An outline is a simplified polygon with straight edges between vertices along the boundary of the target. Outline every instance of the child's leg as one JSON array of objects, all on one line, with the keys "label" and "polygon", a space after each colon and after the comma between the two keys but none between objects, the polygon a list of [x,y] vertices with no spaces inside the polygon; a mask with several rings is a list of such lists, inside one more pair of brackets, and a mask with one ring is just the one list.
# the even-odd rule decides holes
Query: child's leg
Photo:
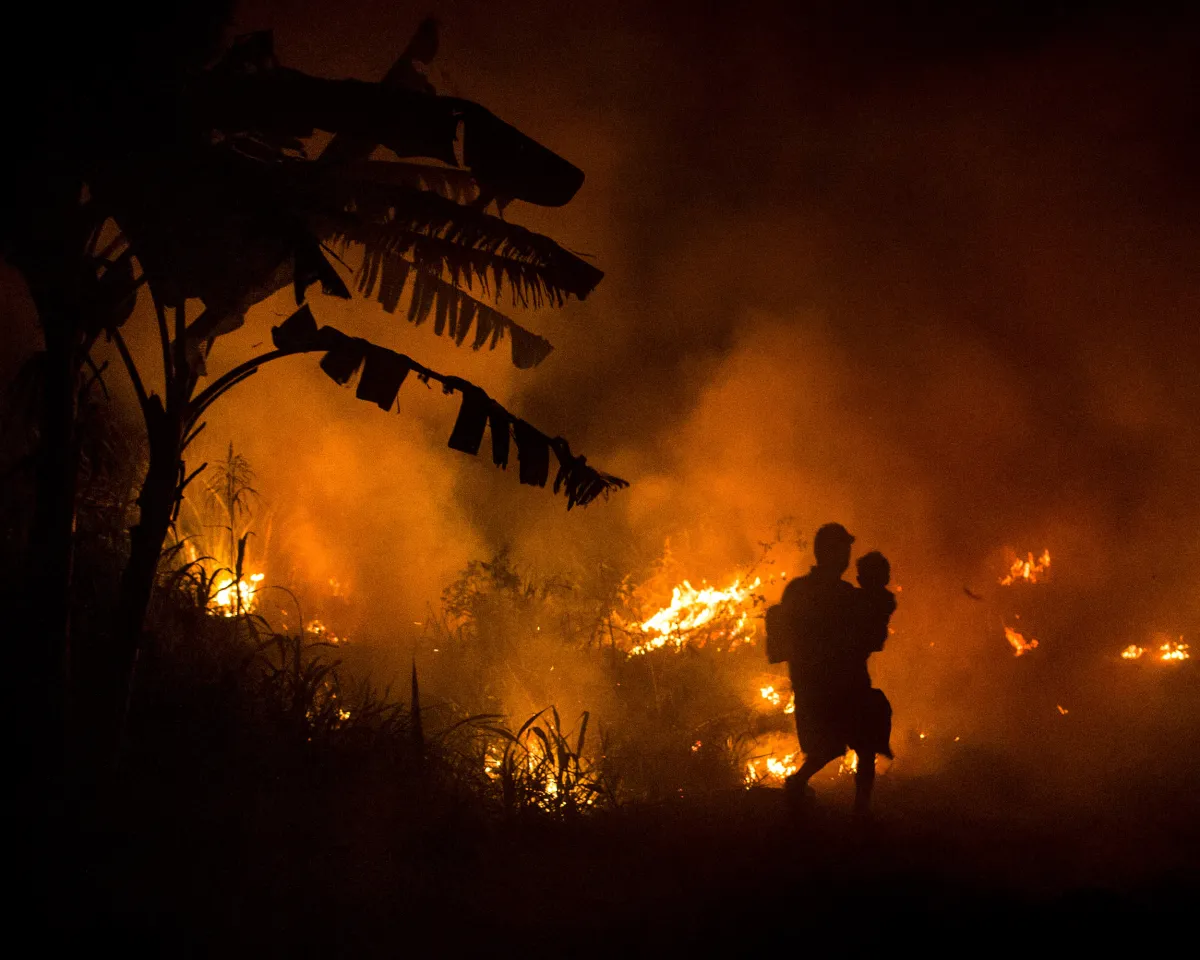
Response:
[{"label": "child's leg", "polygon": [[857,813],[864,814],[869,812],[871,797],[875,780],[875,756],[874,751],[856,750],[858,761],[855,776],[856,793],[855,800],[855,809]]}]

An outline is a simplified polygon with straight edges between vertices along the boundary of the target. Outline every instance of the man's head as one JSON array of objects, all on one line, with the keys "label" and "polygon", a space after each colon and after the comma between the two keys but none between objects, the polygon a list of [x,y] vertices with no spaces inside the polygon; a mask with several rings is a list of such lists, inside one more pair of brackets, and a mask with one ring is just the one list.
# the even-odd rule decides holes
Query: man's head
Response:
[{"label": "man's head", "polygon": [[854,538],[843,526],[837,523],[829,523],[819,528],[814,538],[814,552],[818,567],[831,572],[835,572],[839,578],[849,565],[851,548]]}]

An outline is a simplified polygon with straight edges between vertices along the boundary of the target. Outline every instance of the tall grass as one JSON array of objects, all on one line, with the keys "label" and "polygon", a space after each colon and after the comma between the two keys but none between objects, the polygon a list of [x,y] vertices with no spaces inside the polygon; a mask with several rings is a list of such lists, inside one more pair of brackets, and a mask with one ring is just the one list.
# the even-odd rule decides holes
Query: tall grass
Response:
[{"label": "tall grass", "polygon": [[617,797],[616,785],[607,764],[602,744],[599,759],[589,759],[585,753],[589,714],[582,713],[577,730],[564,730],[558,708],[551,707],[530,716],[515,733],[502,724],[490,723],[480,727],[496,738],[488,747],[485,763],[489,776],[499,784],[504,813],[511,817],[534,811],[565,818],[591,809],[615,806]]}]

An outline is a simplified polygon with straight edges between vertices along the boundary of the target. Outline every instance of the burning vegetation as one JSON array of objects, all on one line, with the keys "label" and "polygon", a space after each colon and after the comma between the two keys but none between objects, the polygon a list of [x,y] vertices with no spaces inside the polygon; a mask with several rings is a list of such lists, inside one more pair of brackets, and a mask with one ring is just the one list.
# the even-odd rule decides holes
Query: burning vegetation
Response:
[{"label": "burning vegetation", "polygon": [[1004,630],[1006,639],[1014,651],[1014,655],[1018,657],[1035,649],[1039,646],[1038,640],[1032,637],[1028,638],[1014,628],[1005,625]]},{"label": "burning vegetation", "polygon": [[557,708],[551,707],[530,716],[515,733],[495,722],[496,718],[488,718],[476,728],[495,735],[496,740],[486,746],[484,760],[484,774],[499,786],[504,810],[510,814],[532,811],[564,816],[611,804],[615,797],[603,764],[589,758],[585,752],[589,715],[586,711],[581,715],[577,729],[564,730]]},{"label": "burning vegetation", "polygon": [[640,655],[663,648],[679,650],[689,644],[698,647],[713,643],[717,650],[732,649],[743,643],[754,643],[755,625],[752,619],[762,600],[755,592],[761,585],[761,578],[744,584],[736,578],[727,589],[721,590],[704,585],[697,589],[687,579],[673,589],[670,603],[636,625],[636,630],[647,636],[646,640],[634,644],[629,651],[630,655]]},{"label": "burning vegetation", "polygon": [[1180,662],[1186,660],[1190,657],[1188,644],[1183,642],[1183,638],[1181,635],[1177,641],[1168,641],[1162,644],[1159,648],[1160,659],[1165,662]]},{"label": "burning vegetation", "polygon": [[[442,616],[423,622],[426,638],[417,651],[433,689],[450,691],[483,746],[475,762],[505,808],[569,815],[613,802],[618,795],[668,796],[735,782],[744,787],[777,787],[802,764],[792,728],[796,700],[784,676],[764,670],[761,642],[765,604],[787,581],[786,574],[774,571],[769,549],[758,562],[728,577],[723,588],[691,579],[668,547],[656,568],[641,582],[625,575],[597,593],[561,576],[538,580],[521,571],[507,555],[471,564],[462,579],[445,592]],[[237,594],[229,574],[198,558],[214,586],[208,610],[225,618],[260,612],[262,574],[242,576]],[[1161,664],[1187,660],[1188,646],[1181,637],[1123,649],[1124,660],[1153,656]],[[1043,583],[1050,565],[1050,551],[1013,563],[1002,585]],[[1027,628],[1001,624],[1013,655],[1020,658],[1042,646]],[[344,642],[318,618],[307,620],[306,641],[331,647]],[[574,732],[564,729],[558,710],[577,705],[581,719]],[[850,751],[836,769],[837,775],[852,775],[861,760]],[[333,719],[348,722],[355,709],[339,703]],[[603,742],[586,739],[589,725],[599,723]],[[528,716],[524,724],[508,728],[504,716]],[[928,742],[923,731],[908,734],[913,745]],[[1053,713],[1066,717],[1067,708],[1051,702]]]},{"label": "burning vegetation", "polygon": [[1147,659],[1161,663],[1179,663],[1190,659],[1190,647],[1184,640],[1183,635],[1174,640],[1160,637],[1151,647],[1144,647],[1137,644],[1130,644],[1120,652],[1120,656],[1123,660],[1130,661],[1139,660],[1149,654]]},{"label": "burning vegetation", "polygon": [[798,770],[802,762],[802,755],[796,751],[781,756],[777,755],[751,759],[747,762],[744,781],[747,788],[755,786],[780,786],[786,778]]},{"label": "burning vegetation", "polygon": [[788,715],[792,715],[795,711],[795,700],[794,693],[789,693],[786,704],[783,704],[783,696],[775,687],[773,683],[759,688],[760,696],[772,707],[779,707],[783,705],[783,714]]},{"label": "burning vegetation", "polygon": [[1041,556],[1035,559],[1033,553],[1028,553],[1025,560],[1018,558],[1013,560],[1008,573],[997,581],[1001,586],[1008,586],[1017,583],[1037,584],[1040,579],[1044,579],[1050,568],[1051,562],[1051,557],[1048,550],[1043,550]]},{"label": "burning vegetation", "polygon": [[219,569],[212,577],[215,588],[209,607],[215,612],[227,617],[237,616],[241,614],[254,612],[258,604],[258,589],[265,577],[263,573],[256,573],[235,581],[233,575]]},{"label": "burning vegetation", "polygon": [[[725,786],[778,788],[804,762],[794,737],[795,696],[782,673],[765,669],[761,644],[764,608],[785,586],[788,574],[776,571],[775,543],[756,561],[714,584],[692,576],[668,546],[646,577],[613,574],[597,580],[531,576],[507,554],[472,563],[446,591],[440,612],[422,622],[423,637],[414,651],[438,708],[425,710],[428,725],[440,716],[455,733],[448,739],[474,758],[461,769],[474,769],[500,809],[567,817],[616,803],[620,797],[667,798]],[[246,573],[248,546],[256,542],[249,495],[240,496],[224,470],[223,481],[203,491],[208,506],[184,509],[193,526],[182,547],[197,577],[208,584],[206,610],[224,620],[265,616],[262,572]],[[1044,627],[1055,596],[1044,589],[1052,559],[1048,549],[1011,560],[1000,586],[1039,586],[1035,594],[1000,592],[1020,626],[1001,620],[1005,639],[1017,659],[1039,649],[1046,635],[1040,626],[1035,636],[1010,603]],[[305,722],[320,716],[331,731],[359,722],[363,710],[350,702],[342,689],[314,680]],[[273,641],[281,663],[302,664],[308,650],[331,649],[345,644],[320,615],[304,620],[302,649]],[[1127,646],[1120,657],[1178,664],[1190,656],[1183,636]],[[924,730],[899,729],[900,766],[917,761],[903,752],[930,743]],[[834,777],[854,774],[860,760],[851,750],[834,769]],[[947,736],[926,750],[932,755],[959,748],[961,736]],[[575,730],[564,727],[559,710],[579,710]],[[340,592],[329,578],[323,574],[321,592]],[[1049,710],[1066,718],[1068,709],[1052,699]],[[943,645],[927,644],[935,659]],[[529,718],[509,727],[508,717]]]}]

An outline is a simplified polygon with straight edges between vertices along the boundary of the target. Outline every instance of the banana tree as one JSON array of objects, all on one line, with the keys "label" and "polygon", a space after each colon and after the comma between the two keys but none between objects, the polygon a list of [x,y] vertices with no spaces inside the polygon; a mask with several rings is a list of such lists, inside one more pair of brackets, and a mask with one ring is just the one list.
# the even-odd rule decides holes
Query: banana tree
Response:
[{"label": "banana tree", "polygon": [[[102,333],[116,345],[143,414],[149,441],[149,462],[121,585],[109,675],[96,679],[110,695],[104,727],[116,731],[126,701],[162,546],[189,479],[182,457],[213,401],[268,363],[301,353],[321,353],[321,368],[340,385],[358,377],[356,396],[389,409],[409,373],[463,396],[450,447],[476,454],[489,426],[493,461],[506,467],[510,440],[515,444],[521,483],[547,484],[551,451],[559,462],[554,489],[566,491],[568,508],[626,485],[574,455],[565,441],[539,431],[465,380],[433,371],[413,359],[317,324],[306,295],[314,283],[332,297],[352,296],[332,248],[362,250],[356,289],[417,326],[432,320],[432,331],[475,349],[510,341],[514,365],[532,368],[550,352],[550,343],[510,319],[496,305],[505,292],[518,304],[562,304],[567,297],[585,298],[603,276],[595,267],[548,239],[488,212],[516,199],[551,206],[568,202],[582,183],[583,172],[470,101],[432,93],[419,68],[436,50],[436,31],[427,22],[382,83],[317,79],[278,65],[267,33],[244,38],[178,89],[168,134],[140,131],[121,149],[96,157],[87,170],[88,237],[79,271],[107,294],[90,313],[80,354]],[[205,359],[214,340],[243,324],[248,308],[284,288],[292,291],[299,310],[274,333],[275,349],[246,361],[207,385]],[[150,388],[126,344],[122,327],[140,288],[149,292],[160,348],[162,394]],[[303,141],[318,129],[335,135],[323,151],[310,157]],[[372,160],[378,146],[387,147],[396,160]]]}]

